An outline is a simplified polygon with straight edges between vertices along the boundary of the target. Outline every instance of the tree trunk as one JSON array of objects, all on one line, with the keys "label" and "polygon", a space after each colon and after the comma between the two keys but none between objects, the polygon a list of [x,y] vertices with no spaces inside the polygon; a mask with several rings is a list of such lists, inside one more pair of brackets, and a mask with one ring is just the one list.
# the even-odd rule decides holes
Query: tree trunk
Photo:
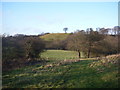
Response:
[{"label": "tree trunk", "polygon": [[91,47],[91,45],[88,50],[88,59],[90,57]]},{"label": "tree trunk", "polygon": [[81,55],[79,50],[78,53],[79,58],[81,58]]},{"label": "tree trunk", "polygon": [[90,49],[88,52],[88,59],[90,56]]}]

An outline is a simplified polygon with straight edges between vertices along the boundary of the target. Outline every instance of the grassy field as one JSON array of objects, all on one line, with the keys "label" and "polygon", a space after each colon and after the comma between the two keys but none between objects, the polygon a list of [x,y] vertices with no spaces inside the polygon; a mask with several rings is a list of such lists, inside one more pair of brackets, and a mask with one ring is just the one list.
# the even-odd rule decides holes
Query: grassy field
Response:
[{"label": "grassy field", "polygon": [[63,40],[67,38],[69,36],[67,35],[71,35],[68,33],[50,33],[52,34],[47,34],[39,37],[47,41],[59,40]]},{"label": "grassy field", "polygon": [[[72,59],[79,59],[78,54],[78,53],[74,51],[60,50],[48,50],[44,52],[41,54],[41,57],[46,59],[47,60],[59,60]],[[83,58],[83,55],[82,56]]]},{"label": "grassy field", "polygon": [[[118,86],[118,77],[119,79],[118,73],[118,69],[117,64],[116,64],[118,60],[118,56],[115,58],[108,57],[107,60],[103,58],[99,60],[87,59],[80,60],[76,61],[74,59],[69,60],[69,58],[65,60],[60,60],[63,58],[59,58],[58,62],[56,62],[56,55],[53,55],[53,54],[60,53],[65,55],[66,56],[62,56],[65,57],[67,56],[61,51],[59,52],[57,49],[56,53],[55,52],[55,50],[51,50],[53,51],[48,51],[43,53],[43,57],[45,57],[46,54],[49,58],[52,54],[53,58],[53,62],[48,62],[45,64],[39,64],[23,67],[19,69],[14,70],[7,72],[3,72],[3,88],[117,88]],[[74,52],[70,52],[68,53],[71,53],[70,56],[72,56]],[[57,55],[60,57],[60,55],[58,54]],[[67,53],[69,51],[66,51]]]}]

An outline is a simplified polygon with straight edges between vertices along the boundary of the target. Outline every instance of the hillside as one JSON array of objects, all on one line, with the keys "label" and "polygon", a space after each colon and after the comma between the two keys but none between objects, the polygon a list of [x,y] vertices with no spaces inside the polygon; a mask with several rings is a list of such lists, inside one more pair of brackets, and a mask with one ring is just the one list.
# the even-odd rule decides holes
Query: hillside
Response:
[{"label": "hillside", "polygon": [[58,40],[58,41],[66,39],[69,34],[70,36],[70,33],[49,33],[51,34],[47,34],[39,37],[47,41],[54,41]]},{"label": "hillside", "polygon": [[100,58],[95,60],[96,59],[90,58],[92,59],[75,60],[69,61],[71,60],[65,60],[57,62],[55,59],[52,63],[50,59],[49,61],[51,62],[47,62],[46,64],[40,64],[32,65],[24,67],[14,70],[7,72],[3,72],[3,88],[118,88],[118,77],[119,79],[118,70],[118,63],[119,57],[120,55],[111,55],[109,56]]}]

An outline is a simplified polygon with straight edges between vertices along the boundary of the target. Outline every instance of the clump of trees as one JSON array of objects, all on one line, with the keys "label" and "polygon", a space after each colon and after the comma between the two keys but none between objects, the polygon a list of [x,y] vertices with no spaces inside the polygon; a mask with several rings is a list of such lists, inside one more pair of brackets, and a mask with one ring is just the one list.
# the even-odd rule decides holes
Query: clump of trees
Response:
[{"label": "clump of trees", "polygon": [[120,49],[118,45],[120,41],[119,37],[120,33],[119,33],[120,31],[120,27],[115,26],[113,29],[98,28],[100,29],[96,31],[91,28],[89,28],[85,31],[86,30],[78,30],[71,35],[67,38],[67,43],[66,48],[69,50],[73,50],[78,52],[78,55],[80,59],[81,57],[81,52],[83,52],[86,57],[95,57],[103,55],[107,55],[119,53],[118,51],[120,50]]},{"label": "clump of trees", "polygon": [[24,42],[25,44],[24,43],[25,54],[26,56],[25,57],[30,60],[40,58],[40,55],[42,51],[43,53],[45,46],[44,41],[42,40],[38,37],[26,37]]},{"label": "clump of trees", "polygon": [[83,31],[79,31],[81,32],[75,32],[75,33],[71,35],[66,39],[67,41],[66,49],[71,50],[77,51],[78,53],[79,58],[81,58],[81,51],[83,51],[87,49],[82,47],[87,45],[84,43],[86,43],[85,38],[86,40],[85,36],[85,32]]},{"label": "clump of trees", "polygon": [[49,49],[60,50],[65,50],[66,48],[66,40],[54,40],[50,41],[45,41],[45,49]]},{"label": "clump of trees", "polygon": [[18,58],[23,58],[25,54],[24,55],[25,52],[24,51],[23,42],[21,42],[22,38],[18,37],[20,38],[17,37],[17,38],[10,36],[3,36],[2,39],[2,57],[3,61],[6,60]]},{"label": "clump of trees", "polygon": [[[21,64],[27,62],[29,62],[31,60],[40,59],[40,53],[44,51],[45,46],[44,41],[39,38],[40,37],[34,36],[19,35],[11,36],[7,36],[3,35],[2,38],[2,56],[3,66],[8,66],[7,67],[10,65],[13,65],[9,67],[13,67],[16,63]],[[4,69],[6,67],[2,68]]]}]

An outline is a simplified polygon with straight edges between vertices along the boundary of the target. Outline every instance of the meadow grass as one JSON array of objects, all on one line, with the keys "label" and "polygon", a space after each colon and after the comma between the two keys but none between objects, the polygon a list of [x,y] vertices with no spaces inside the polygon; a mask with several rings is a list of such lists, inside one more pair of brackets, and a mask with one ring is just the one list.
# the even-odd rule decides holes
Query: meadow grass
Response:
[{"label": "meadow grass", "polygon": [[69,33],[50,33],[52,34],[47,34],[39,37],[47,41],[60,40],[64,40],[71,34]]},{"label": "meadow grass", "polygon": [[[78,54],[76,51],[72,51],[62,50],[48,50],[44,52],[41,54],[41,57],[47,60],[64,60],[67,59],[65,60],[72,59],[79,59]],[[83,58],[83,53],[82,56]]]},{"label": "meadow grass", "polygon": [[[71,53],[68,51],[62,51],[54,50],[50,51],[45,52],[45,55],[48,55],[49,57],[55,53],[57,56],[56,52],[57,52],[61,53],[63,56],[64,57],[60,58],[57,59],[59,59],[58,62],[57,63],[53,63],[58,60],[54,60],[55,56],[52,57],[53,62],[47,62],[46,64],[39,64],[28,66],[23,67],[15,70],[4,72],[3,71],[2,81],[3,79],[2,85],[3,83],[3,88],[118,88],[118,77],[119,79],[118,72],[118,67],[114,64],[112,63],[107,67],[101,64],[101,62],[98,60],[86,59],[75,62],[69,63],[68,64],[66,63],[61,64],[61,62],[64,62],[64,60],[60,62],[59,61],[61,59],[67,56],[65,56],[62,54],[65,53],[67,52]],[[73,53],[68,55],[72,56],[74,52],[70,52]],[[90,66],[94,64],[94,67]],[[58,56],[60,56],[59,54]],[[100,64],[98,64],[99,62]],[[52,54],[51,53],[52,51]],[[68,59],[69,61],[69,58]]]},{"label": "meadow grass", "polygon": [[[47,68],[43,66],[38,64],[39,65],[34,65],[31,67],[21,68],[21,69],[10,71],[12,72],[3,73],[3,88],[38,88],[113,88],[118,87],[117,79],[116,74],[117,76],[117,71],[109,68],[109,72],[105,71],[101,72],[96,70],[96,69],[89,67],[90,63],[94,62],[92,60],[90,61],[82,61],[66,65],[57,66],[53,67],[47,67]],[[107,67],[106,69],[108,69]]]}]

